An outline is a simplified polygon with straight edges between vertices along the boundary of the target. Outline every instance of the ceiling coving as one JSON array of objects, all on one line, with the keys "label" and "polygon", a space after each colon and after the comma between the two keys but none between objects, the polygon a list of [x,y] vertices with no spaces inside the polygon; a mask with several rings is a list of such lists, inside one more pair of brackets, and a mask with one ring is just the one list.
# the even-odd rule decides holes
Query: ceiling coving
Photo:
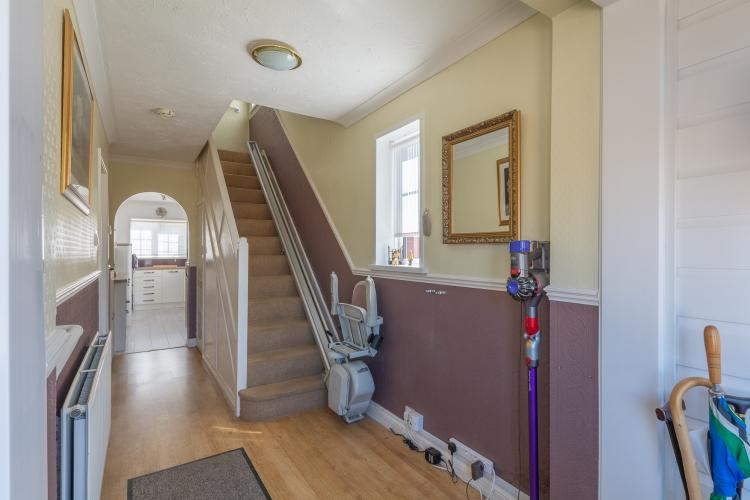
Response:
[{"label": "ceiling coving", "polygon": [[[183,0],[96,0],[95,7],[116,130],[112,154],[176,161],[193,161],[232,99],[239,99],[296,113],[336,121],[346,127],[531,16],[535,12],[517,0],[379,0],[321,0],[313,2],[302,0],[227,0],[187,2]],[[304,56],[304,63],[293,71],[273,71],[254,63],[247,51],[248,43],[262,39],[284,40]],[[176,116],[166,121],[149,111],[161,106],[176,110]]]}]

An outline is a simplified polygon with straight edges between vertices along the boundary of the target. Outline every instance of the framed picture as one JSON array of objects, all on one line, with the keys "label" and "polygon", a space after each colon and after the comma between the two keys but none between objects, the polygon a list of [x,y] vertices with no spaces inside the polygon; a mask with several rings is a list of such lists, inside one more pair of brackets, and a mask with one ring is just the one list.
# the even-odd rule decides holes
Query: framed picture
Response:
[{"label": "framed picture", "polygon": [[511,218],[512,197],[510,163],[507,157],[496,160],[497,176],[498,197],[499,225],[504,226],[509,225]]},{"label": "framed picture", "polygon": [[61,193],[85,214],[90,214],[91,193],[92,125],[94,101],[78,41],[69,12],[64,10],[62,78],[61,166],[60,185]]}]

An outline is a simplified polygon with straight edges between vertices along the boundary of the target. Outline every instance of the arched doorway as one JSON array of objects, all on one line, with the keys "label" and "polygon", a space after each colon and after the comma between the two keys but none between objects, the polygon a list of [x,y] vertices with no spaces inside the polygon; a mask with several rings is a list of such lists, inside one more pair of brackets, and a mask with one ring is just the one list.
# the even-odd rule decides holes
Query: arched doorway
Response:
[{"label": "arched doorway", "polygon": [[132,353],[171,348],[184,347],[187,342],[187,336],[185,304],[186,276],[189,246],[189,226],[187,212],[175,199],[162,193],[152,192],[142,192],[129,197],[117,208],[114,219],[114,262],[113,305],[116,321],[114,328],[116,353]]}]

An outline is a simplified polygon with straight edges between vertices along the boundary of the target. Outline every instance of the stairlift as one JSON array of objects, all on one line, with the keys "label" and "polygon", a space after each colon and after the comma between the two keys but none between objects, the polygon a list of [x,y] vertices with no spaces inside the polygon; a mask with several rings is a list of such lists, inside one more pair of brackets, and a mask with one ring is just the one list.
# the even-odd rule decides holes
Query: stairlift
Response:
[{"label": "stairlift", "polygon": [[338,279],[336,273],[331,273],[331,315],[339,317],[341,333],[340,339],[332,339],[329,343],[328,356],[331,366],[326,383],[328,391],[328,404],[331,410],[342,417],[348,424],[362,419],[367,410],[374,391],[374,382],[368,367],[360,358],[374,357],[382,340],[379,330],[384,320],[377,313],[377,300],[374,280],[369,276],[363,281],[358,282],[353,289],[351,304],[338,302]]}]

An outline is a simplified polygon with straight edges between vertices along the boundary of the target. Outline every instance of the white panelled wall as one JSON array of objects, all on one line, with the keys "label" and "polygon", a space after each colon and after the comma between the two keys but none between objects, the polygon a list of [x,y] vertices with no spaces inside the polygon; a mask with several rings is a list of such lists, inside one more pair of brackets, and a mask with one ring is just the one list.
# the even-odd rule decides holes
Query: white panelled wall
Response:
[{"label": "white panelled wall", "polygon": [[[678,12],[677,49],[677,121],[675,161],[676,165],[676,245],[677,379],[694,375],[707,376],[702,331],[705,325],[714,324],[719,328],[722,340],[724,388],[733,394],[750,396],[750,233],[750,28],[750,0],[680,0]],[[687,402],[692,426],[704,425],[707,420],[705,390],[694,389]]]}]

